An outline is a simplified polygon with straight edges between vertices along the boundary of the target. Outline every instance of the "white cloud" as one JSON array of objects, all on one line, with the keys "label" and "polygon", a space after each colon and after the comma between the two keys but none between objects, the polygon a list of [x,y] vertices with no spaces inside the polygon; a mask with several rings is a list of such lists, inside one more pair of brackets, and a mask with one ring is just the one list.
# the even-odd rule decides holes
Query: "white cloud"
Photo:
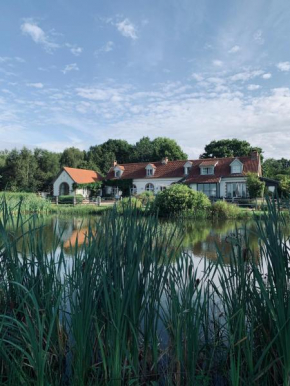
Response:
[{"label": "white cloud", "polygon": [[34,42],[43,46],[46,50],[46,51],[50,52],[54,49],[58,48],[60,46],[59,45],[51,41],[49,37],[36,23],[30,22],[26,22],[21,25],[21,30],[24,35],[27,35],[31,37]]},{"label": "white cloud", "polygon": [[64,45],[69,48],[70,51],[73,55],[78,56],[83,52],[83,48],[82,47],[78,47],[78,46],[67,43]]},{"label": "white cloud", "polygon": [[273,76],[272,75],[271,73],[266,73],[262,75],[262,78],[265,79],[269,79]]},{"label": "white cloud", "polygon": [[212,62],[214,66],[220,67],[223,66],[223,62],[220,60],[213,60],[213,62]]},{"label": "white cloud", "polygon": [[83,49],[84,48],[78,47],[72,47],[70,50],[73,55],[78,56],[82,53]]},{"label": "white cloud", "polygon": [[198,82],[200,82],[204,80],[204,77],[202,75],[197,73],[193,73],[191,76],[192,78]]},{"label": "white cloud", "polygon": [[39,89],[43,88],[45,86],[41,83],[27,83],[27,86]]},{"label": "white cloud", "polygon": [[262,30],[258,30],[254,33],[253,37],[256,43],[260,45],[263,45],[265,41],[263,37],[263,33]]},{"label": "white cloud", "polygon": [[242,72],[232,75],[229,79],[234,82],[239,81],[245,82],[246,81],[262,75],[264,72],[261,70],[248,70],[243,72]]},{"label": "white cloud", "polygon": [[290,62],[286,61],[287,62],[280,62],[277,64],[277,68],[281,71],[286,72],[290,71]]},{"label": "white cloud", "polygon": [[115,24],[119,32],[124,36],[132,39],[135,40],[138,38],[136,29],[133,23],[131,23],[129,19],[127,19],[127,18],[122,21]]},{"label": "white cloud", "polygon": [[253,91],[260,89],[261,86],[256,84],[250,84],[247,88],[248,90]]},{"label": "white cloud", "polygon": [[240,46],[236,45],[232,47],[228,52],[229,54],[230,52],[230,54],[239,52],[241,50]]},{"label": "white cloud", "polygon": [[64,69],[62,71],[65,75],[67,72],[74,71],[79,71],[79,69],[76,63],[74,63],[66,65]]},{"label": "white cloud", "polygon": [[112,41],[108,41],[104,47],[103,46],[103,51],[105,52],[109,52],[113,50],[114,44]]}]

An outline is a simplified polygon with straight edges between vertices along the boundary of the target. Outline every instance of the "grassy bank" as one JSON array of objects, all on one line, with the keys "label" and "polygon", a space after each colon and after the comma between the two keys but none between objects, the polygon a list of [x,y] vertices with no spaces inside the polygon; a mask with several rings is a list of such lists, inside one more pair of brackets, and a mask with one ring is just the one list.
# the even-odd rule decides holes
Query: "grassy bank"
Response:
[{"label": "grassy bank", "polygon": [[21,201],[20,209],[22,214],[30,214],[34,213],[39,214],[67,214],[78,215],[99,214],[104,212],[112,208],[108,206],[103,206],[99,207],[96,205],[85,205],[79,204],[74,206],[74,205],[65,204],[57,205],[50,203],[49,201],[42,198],[33,193],[24,193],[0,192],[0,203],[4,199],[9,209],[13,214],[17,214],[19,207],[19,202]]},{"label": "grassy bank", "polygon": [[157,217],[140,215],[137,210],[127,209],[121,217],[114,209],[89,226],[87,241],[80,246],[71,248],[72,259],[67,259],[62,245],[55,236],[53,252],[47,253],[43,248],[45,233],[32,216],[28,232],[23,224],[20,212],[17,218],[9,216],[5,202],[1,202],[0,224],[0,384],[15,385],[134,385],[288,385],[290,378],[290,255],[288,237],[282,230],[284,225],[283,216],[269,203],[268,211],[256,225],[255,231],[261,241],[259,253],[263,258],[257,259],[257,251],[250,250],[247,235],[242,238],[238,233],[226,241],[232,245],[229,264],[224,264],[223,249],[217,251],[218,263],[201,261],[201,266],[195,267],[190,255],[181,246],[183,231],[174,227],[160,227]]}]

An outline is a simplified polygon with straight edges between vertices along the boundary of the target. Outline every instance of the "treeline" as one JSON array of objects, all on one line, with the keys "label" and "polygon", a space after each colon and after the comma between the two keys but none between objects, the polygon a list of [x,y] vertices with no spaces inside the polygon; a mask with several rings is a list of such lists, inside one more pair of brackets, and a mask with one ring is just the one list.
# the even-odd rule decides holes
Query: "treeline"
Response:
[{"label": "treeline", "polygon": [[32,151],[24,147],[20,150],[14,149],[10,151],[5,150],[0,152],[0,190],[33,192],[42,191],[51,191],[52,182],[60,170],[62,166],[66,166],[76,168],[85,168],[95,170],[105,175],[112,165],[115,159],[120,163],[157,161],[166,155],[170,160],[187,159],[187,154],[185,154],[175,140],[164,137],[159,137],[153,140],[147,137],[143,137],[140,141],[133,145],[124,140],[118,140],[110,139],[102,144],[90,147],[88,151],[83,151],[73,147],[66,148],[62,153],[53,152],[37,148]]},{"label": "treeline", "polygon": [[[185,159],[189,158],[182,150],[175,140],[164,137],[159,137],[153,140],[148,137],[144,137],[134,144],[129,144],[126,140],[110,139],[102,144],[93,146],[92,145],[86,152],[70,146],[61,153],[52,152],[38,148],[31,150],[24,148],[20,150],[0,151],[0,190],[33,192],[40,191],[51,191],[53,180],[63,166],[92,169],[106,175],[115,160],[121,163],[158,161],[166,156],[171,160]],[[217,141],[213,141],[206,145],[203,153],[200,158],[224,157],[250,155],[253,150],[258,151],[263,159],[263,152],[261,148],[251,146],[249,142],[236,139],[224,139]],[[285,194],[290,194],[290,160],[284,159],[271,159],[263,160],[263,176],[280,181],[280,191]]]}]

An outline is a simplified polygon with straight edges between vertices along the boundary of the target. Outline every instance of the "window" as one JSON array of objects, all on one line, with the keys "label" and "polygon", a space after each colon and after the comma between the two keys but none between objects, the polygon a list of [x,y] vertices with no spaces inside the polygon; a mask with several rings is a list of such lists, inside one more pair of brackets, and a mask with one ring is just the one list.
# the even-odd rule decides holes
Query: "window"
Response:
[{"label": "window", "polygon": [[231,166],[231,173],[234,174],[234,173],[238,174],[242,172],[241,167],[241,165],[235,164]]},{"label": "window", "polygon": [[226,187],[227,195],[228,198],[241,197],[247,197],[247,194],[246,183],[238,182],[234,183],[227,183]]},{"label": "window", "polygon": [[198,191],[200,191],[207,195],[209,197],[216,197],[217,195],[217,184],[213,183],[210,183],[206,184],[198,184]]},{"label": "window", "polygon": [[153,174],[153,168],[149,168],[145,170],[147,170],[147,176],[152,176]]},{"label": "window", "polygon": [[121,171],[119,170],[115,170],[115,176],[116,178],[120,178],[121,176]]},{"label": "window", "polygon": [[204,175],[210,175],[214,174],[214,167],[202,167],[201,170],[201,174]]},{"label": "window", "polygon": [[184,174],[187,175],[189,174],[190,168],[191,167],[184,167]]},{"label": "window", "polygon": [[154,185],[150,183],[148,183],[147,185],[146,183],[145,190],[150,192],[154,192]]},{"label": "window", "polygon": [[133,195],[137,194],[137,186],[134,184],[133,183],[131,190],[131,194]]},{"label": "window", "polygon": [[166,188],[166,186],[160,186],[159,190],[160,188],[160,191],[164,191]]}]

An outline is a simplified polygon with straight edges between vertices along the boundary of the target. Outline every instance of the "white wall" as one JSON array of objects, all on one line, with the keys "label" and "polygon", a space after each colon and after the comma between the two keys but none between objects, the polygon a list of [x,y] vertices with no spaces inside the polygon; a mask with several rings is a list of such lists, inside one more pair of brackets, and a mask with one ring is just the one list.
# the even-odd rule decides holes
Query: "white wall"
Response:
[{"label": "white wall", "polygon": [[226,183],[230,183],[229,182],[233,183],[238,182],[242,183],[246,183],[246,178],[244,177],[237,177],[235,178],[222,178],[220,185],[220,197],[225,197],[226,191]]},{"label": "white wall", "polygon": [[140,194],[146,191],[145,186],[149,183],[153,184],[155,189],[154,192],[157,193],[160,191],[160,187],[165,186],[169,186],[173,183],[178,181],[182,178],[178,177],[179,178],[158,178],[134,179],[132,184],[136,185],[137,189],[137,194]]},{"label": "white wall", "polygon": [[62,182],[64,182],[68,183],[70,190],[70,194],[73,194],[73,185],[74,181],[72,179],[68,174],[68,173],[63,170],[62,172],[55,181],[53,185],[53,195],[55,196],[59,196],[59,188]]}]

